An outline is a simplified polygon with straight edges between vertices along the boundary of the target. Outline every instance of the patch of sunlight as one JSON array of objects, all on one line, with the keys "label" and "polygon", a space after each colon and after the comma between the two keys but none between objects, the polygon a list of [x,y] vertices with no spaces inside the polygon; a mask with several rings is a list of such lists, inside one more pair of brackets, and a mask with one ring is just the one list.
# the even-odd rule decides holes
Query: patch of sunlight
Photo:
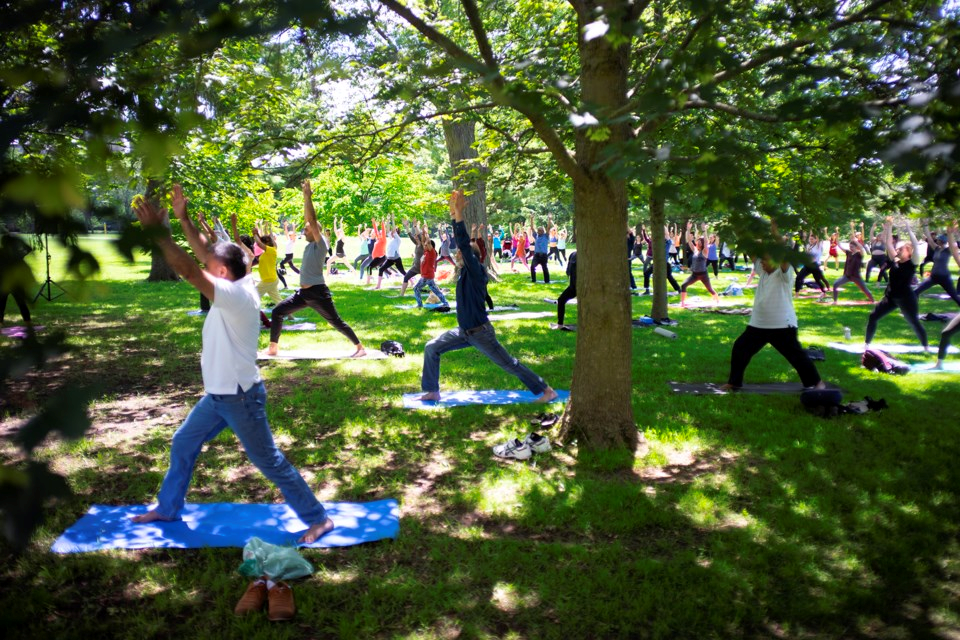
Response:
[{"label": "patch of sunlight", "polygon": [[920,508],[914,503],[904,503],[899,505],[899,509],[904,513],[914,516],[919,516],[921,512]]},{"label": "patch of sunlight", "polygon": [[340,570],[324,570],[320,572],[323,584],[345,584],[353,582],[359,579],[360,573],[356,568],[347,568]]},{"label": "patch of sunlight", "polygon": [[793,504],[792,508],[795,513],[799,515],[812,518],[817,516],[818,512],[815,505],[809,504],[805,501],[801,500]]},{"label": "patch of sunlight", "polygon": [[722,507],[715,499],[699,489],[692,489],[681,497],[678,503],[678,509],[698,526],[707,527],[716,527],[721,521],[721,516]]},{"label": "patch of sunlight", "polygon": [[[498,475],[492,478],[486,478],[477,485],[468,493],[468,498],[477,505],[477,509],[483,513],[500,515],[513,516],[522,510],[524,498],[535,487],[545,497],[553,496],[558,492],[564,492],[566,488],[561,480],[556,486],[549,482],[544,481],[538,474],[523,470],[523,472]],[[574,497],[572,489],[567,495],[575,499],[580,496]]]},{"label": "patch of sunlight", "polygon": [[493,587],[490,600],[490,603],[496,608],[507,613],[515,613],[521,608],[529,608],[536,607],[540,602],[539,595],[534,592],[528,593],[521,593],[513,584],[505,582],[497,582]]},{"label": "patch of sunlight", "polygon": [[453,531],[451,535],[458,539],[469,541],[477,541],[489,538],[488,534],[484,531],[483,527],[474,525],[470,525],[466,526],[462,526]]}]

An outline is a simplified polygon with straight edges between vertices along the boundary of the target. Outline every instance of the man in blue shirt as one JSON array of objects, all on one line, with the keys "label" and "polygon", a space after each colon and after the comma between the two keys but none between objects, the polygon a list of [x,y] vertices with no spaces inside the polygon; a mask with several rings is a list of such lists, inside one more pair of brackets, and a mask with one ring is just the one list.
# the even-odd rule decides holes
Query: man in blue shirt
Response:
[{"label": "man in blue shirt", "polygon": [[457,316],[458,326],[428,342],[425,348],[421,387],[425,393],[420,399],[424,401],[440,401],[439,382],[441,355],[447,352],[473,346],[504,370],[518,377],[529,390],[538,397],[536,403],[550,403],[559,396],[545,381],[509,354],[498,341],[494,330],[488,319],[484,303],[487,276],[478,254],[471,245],[469,234],[464,223],[463,212],[466,205],[466,198],[461,190],[457,190],[450,196],[450,211],[453,222],[454,240],[457,248],[456,259],[459,275],[456,287]]},{"label": "man in blue shirt", "polygon": [[534,227],[534,221],[531,215],[530,222],[530,226],[531,234],[535,237],[533,258],[531,264],[531,274],[532,282],[536,283],[536,275],[535,270],[538,265],[542,266],[545,283],[550,284],[550,279],[548,269],[548,249],[549,237],[546,228],[542,226],[538,229]]}]

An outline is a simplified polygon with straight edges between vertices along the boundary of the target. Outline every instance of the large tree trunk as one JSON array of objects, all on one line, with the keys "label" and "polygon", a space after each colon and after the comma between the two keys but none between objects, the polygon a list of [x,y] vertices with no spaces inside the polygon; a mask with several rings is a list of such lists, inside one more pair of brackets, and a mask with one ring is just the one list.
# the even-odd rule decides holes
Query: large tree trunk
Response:
[{"label": "large tree trunk", "polygon": [[[632,459],[639,439],[632,408],[632,334],[628,263],[623,251],[627,224],[627,192],[625,179],[611,178],[600,165],[606,160],[604,151],[622,142],[629,134],[625,125],[609,125],[609,139],[590,138],[590,129],[579,129],[576,139],[576,161],[584,172],[573,184],[578,256],[578,331],[570,401],[563,416],[560,436],[563,441],[577,439],[581,449],[616,449],[628,451]],[[629,64],[629,43],[613,48],[604,37],[587,41],[580,39],[582,103],[597,109],[601,122],[604,111],[620,108],[626,101],[626,82]],[[604,3],[604,14],[610,16],[624,10],[621,2]],[[585,12],[579,20],[593,20],[593,13]]]},{"label": "large tree trunk", "polygon": [[[443,125],[444,137],[453,174],[452,177],[455,188],[472,192],[468,197],[464,217],[468,232],[473,224],[477,225],[482,236],[486,239],[487,217],[485,192],[487,168],[477,161],[478,154],[475,148],[475,122],[468,120],[444,120]],[[489,270],[492,250],[488,243],[487,250],[486,265]]]},{"label": "large tree trunk", "polygon": [[657,320],[668,317],[667,306],[667,259],[664,228],[665,222],[664,201],[662,197],[655,195],[652,191],[649,201],[651,233],[651,238],[653,245],[653,295],[651,317]]},{"label": "large tree trunk", "polygon": [[[160,249],[155,246],[151,248],[151,269],[147,279],[148,282],[169,281],[177,281],[179,277],[175,270],[167,263]],[[153,179],[149,179],[147,185],[145,197],[152,201],[156,206],[160,206],[157,197],[157,192],[160,186],[159,182]],[[164,223],[169,228],[169,220]]]}]

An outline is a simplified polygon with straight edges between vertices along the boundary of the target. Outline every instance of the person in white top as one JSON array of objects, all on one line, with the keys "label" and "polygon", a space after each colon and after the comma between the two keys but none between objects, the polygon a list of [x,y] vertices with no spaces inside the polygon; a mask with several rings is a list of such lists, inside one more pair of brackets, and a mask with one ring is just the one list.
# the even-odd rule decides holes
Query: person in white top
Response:
[{"label": "person in white top", "polygon": [[733,345],[729,378],[723,389],[736,390],[743,386],[744,373],[752,357],[768,344],[772,345],[794,368],[799,374],[804,387],[822,389],[826,387],[815,366],[799,342],[797,317],[793,306],[792,289],[795,277],[793,268],[787,261],[779,265],[767,257],[755,263],[754,269],[759,275],[759,283],[756,290],[751,318],[746,328]]},{"label": "person in white top", "polygon": [[259,328],[258,313],[260,302],[253,280],[247,269],[248,258],[238,245],[221,241],[209,245],[187,216],[187,201],[179,185],[174,185],[173,209],[198,260],[205,264],[204,270],[170,237],[167,211],[159,209],[144,198],[136,203],[136,213],[144,228],[153,228],[161,234],[157,242],[169,264],[187,281],[212,301],[211,309],[205,320],[202,335],[201,371],[206,395],[197,403],[171,440],[170,465],[158,494],[157,507],[132,519],[141,523],[177,520],[183,507],[195,464],[203,445],[226,428],[231,428],[240,440],[252,463],[279,488],[287,502],[307,527],[298,542],[311,543],[332,529],[334,524],[301,475],[276,447],[266,415],[266,393],[256,362]]}]

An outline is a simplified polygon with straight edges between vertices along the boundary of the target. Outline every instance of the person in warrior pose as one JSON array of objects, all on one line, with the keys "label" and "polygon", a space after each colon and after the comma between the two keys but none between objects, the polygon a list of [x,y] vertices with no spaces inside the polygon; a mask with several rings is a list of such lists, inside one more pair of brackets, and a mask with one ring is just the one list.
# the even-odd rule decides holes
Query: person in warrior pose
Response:
[{"label": "person in warrior pose", "polygon": [[479,258],[479,250],[472,247],[463,216],[466,200],[461,190],[453,191],[450,200],[450,212],[453,223],[459,273],[456,288],[457,316],[458,326],[428,342],[424,350],[424,363],[420,388],[425,392],[421,401],[439,401],[441,396],[439,384],[441,355],[448,352],[472,346],[504,370],[518,377],[531,392],[538,396],[536,403],[550,403],[559,396],[545,381],[509,354],[497,339],[495,331],[488,319],[484,307],[484,294],[487,277],[486,271]]},{"label": "person in warrior pose", "polygon": [[837,304],[839,289],[848,282],[853,282],[867,297],[870,302],[874,303],[874,298],[860,275],[863,262],[863,257],[866,252],[865,248],[858,239],[853,221],[850,225],[850,234],[849,249],[845,249],[838,243],[839,248],[846,254],[844,268],[842,277],[835,281],[833,288],[833,303]]},{"label": "person in warrior pose", "polygon": [[[942,332],[939,344],[937,360],[933,368],[936,369],[942,369],[952,338],[960,329],[960,313],[958,313],[948,322]],[[958,231],[956,221],[947,231],[947,242],[952,256],[956,264],[960,267],[960,251],[957,244],[958,236]]]},{"label": "person in warrior pose", "polygon": [[801,231],[801,241],[804,243],[807,260],[797,274],[795,284],[795,292],[799,293],[803,287],[807,275],[813,275],[815,281],[819,287],[821,292],[819,301],[823,301],[827,292],[830,288],[830,284],[826,279],[823,273],[820,265],[822,257],[822,243],[820,237],[811,229],[804,238]]},{"label": "person in warrior pose", "polygon": [[294,254],[297,237],[297,233],[294,227],[290,222],[285,225],[285,255],[284,259],[279,266],[283,267],[288,264],[293,272],[299,274],[299,270],[294,263]]},{"label": "person in warrior pose", "polygon": [[689,247],[692,253],[691,260],[691,274],[681,287],[681,307],[686,307],[686,293],[689,286],[697,281],[702,282],[713,298],[715,305],[719,304],[719,297],[711,285],[707,269],[707,255],[705,251],[705,244],[708,228],[704,223],[702,227],[702,235],[694,241],[692,232],[692,221],[688,221],[686,229]]},{"label": "person in warrior pose", "polygon": [[960,305],[960,296],[955,288],[950,272],[950,263],[951,255],[955,248],[949,244],[947,235],[934,236],[930,231],[926,222],[923,222],[923,231],[929,247],[933,247],[933,266],[929,275],[916,289],[917,296],[938,284],[956,304]]},{"label": "person in warrior pose", "polygon": [[868,319],[864,350],[868,349],[874,337],[879,320],[898,308],[905,320],[910,324],[921,343],[925,351],[929,350],[926,332],[918,317],[918,297],[912,287],[912,283],[920,258],[917,248],[917,239],[907,220],[906,224],[910,240],[904,243],[898,248],[895,244],[892,233],[892,218],[888,218],[883,227],[883,238],[885,243],[890,271],[889,281],[883,297],[875,306]]},{"label": "person in warrior pose", "polygon": [[301,260],[300,289],[273,309],[271,316],[270,341],[266,355],[277,355],[279,339],[282,331],[283,318],[307,307],[314,309],[333,327],[350,340],[356,349],[351,357],[364,357],[366,353],[362,343],[348,324],[341,319],[334,304],[331,292],[325,283],[323,274],[327,253],[327,247],[322,237],[312,200],[312,192],[309,180],[305,180],[302,185],[305,223],[304,236],[308,243]]},{"label": "person in warrior pose", "polygon": [[259,307],[259,299],[242,250],[231,242],[207,243],[187,216],[187,202],[178,186],[174,188],[173,209],[197,258],[206,265],[204,270],[170,238],[167,212],[142,199],[136,204],[136,214],[142,225],[160,234],[157,242],[168,263],[188,282],[212,301],[211,309],[204,322],[201,361],[205,394],[194,407],[172,438],[169,467],[158,494],[156,507],[132,519],[139,523],[177,520],[183,507],[196,462],[204,444],[228,427],[235,432],[251,461],[282,493],[286,501],[308,528],[299,538],[299,542],[312,543],[335,527],[324,508],[297,470],[276,447],[266,414],[266,391],[256,364],[256,353],[259,331],[256,312]]}]

